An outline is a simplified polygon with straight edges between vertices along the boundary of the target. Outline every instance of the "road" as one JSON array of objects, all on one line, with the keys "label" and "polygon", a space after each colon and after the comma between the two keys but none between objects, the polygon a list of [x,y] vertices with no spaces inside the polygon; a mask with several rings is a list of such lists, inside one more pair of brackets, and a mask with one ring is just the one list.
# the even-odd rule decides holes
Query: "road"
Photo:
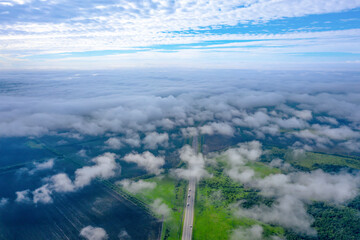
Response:
[{"label": "road", "polygon": [[[192,238],[192,234],[194,215],[195,196],[196,184],[196,179],[192,178],[189,182],[188,194],[186,195],[187,201],[185,211],[184,221],[183,230],[182,240],[191,240]],[[190,195],[190,197],[187,196]]]},{"label": "road", "polygon": [[[195,197],[196,187],[196,178],[194,177],[189,180],[189,186],[187,190],[188,191],[186,195],[186,202],[184,214],[184,222],[183,229],[182,240],[190,240],[192,239],[192,235],[194,216]],[[198,139],[199,138],[195,137],[193,139],[192,146],[195,152],[199,151],[198,150]]]}]

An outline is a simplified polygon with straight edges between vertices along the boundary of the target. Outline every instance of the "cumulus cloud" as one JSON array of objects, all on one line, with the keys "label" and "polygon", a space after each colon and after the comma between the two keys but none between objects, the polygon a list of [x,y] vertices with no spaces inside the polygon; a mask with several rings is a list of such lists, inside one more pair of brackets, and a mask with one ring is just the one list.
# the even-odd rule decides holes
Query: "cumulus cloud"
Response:
[{"label": "cumulus cloud", "polygon": [[15,201],[19,203],[23,203],[30,202],[31,200],[29,196],[30,192],[30,191],[28,188],[27,190],[19,191],[15,192],[16,196],[16,197]]},{"label": "cumulus cloud", "polygon": [[0,208],[1,208],[7,205],[9,201],[9,199],[7,198],[1,198],[0,201]]},{"label": "cumulus cloud", "polygon": [[52,169],[54,165],[54,159],[49,159],[48,161],[42,162],[41,163],[35,162],[34,164],[34,168],[31,170],[29,172],[30,175],[34,174],[35,172],[45,170]]},{"label": "cumulus cloud", "polygon": [[251,209],[244,209],[240,208],[234,215],[241,216],[246,216],[252,218],[257,219],[261,221],[274,224],[278,224],[285,227],[290,228],[297,232],[304,233],[311,235],[316,235],[316,231],[310,227],[314,220],[314,219],[306,213],[306,209],[303,202],[291,196],[287,195],[275,202],[272,207],[268,207],[264,205],[258,206]]},{"label": "cumulus cloud", "polygon": [[159,146],[167,147],[168,145],[168,143],[169,137],[167,133],[163,133],[151,132],[152,133],[147,133],[144,139],[143,140],[144,145],[145,143],[145,148],[154,149],[156,149],[158,145]]},{"label": "cumulus cloud", "polygon": [[70,192],[75,191],[76,187],[66,173],[60,173],[51,177],[49,181],[51,187],[54,191],[59,192]]},{"label": "cumulus cloud", "polygon": [[259,225],[254,225],[250,228],[245,228],[241,227],[234,230],[230,238],[230,240],[259,240],[263,239],[263,228]]},{"label": "cumulus cloud", "polygon": [[119,240],[130,240],[131,238],[131,237],[128,232],[124,229],[123,230],[122,229],[118,235]]},{"label": "cumulus cloud", "polygon": [[36,189],[32,192],[33,196],[33,202],[34,204],[41,203],[46,204],[54,202],[51,196],[52,191],[48,188],[48,184],[46,184],[41,187]]},{"label": "cumulus cloud", "polygon": [[92,161],[96,164],[92,166],[86,166],[76,170],[75,173],[76,176],[74,182],[75,186],[79,187],[83,187],[90,184],[90,183],[93,179],[97,177],[104,178],[106,179],[114,176],[116,168],[118,167],[115,161],[116,155],[112,153],[106,153],[102,155],[92,159]]},{"label": "cumulus cloud", "polygon": [[129,162],[136,163],[139,167],[143,168],[149,172],[157,175],[163,172],[163,169],[160,168],[165,164],[165,159],[162,157],[158,157],[154,156],[151,152],[147,151],[141,154],[137,153],[131,153],[124,156],[123,160],[127,162]]},{"label": "cumulus cloud", "polygon": [[164,204],[162,199],[157,199],[150,205],[152,210],[153,211],[157,214],[164,217],[165,218],[169,218],[171,213],[171,210],[165,203]]},{"label": "cumulus cloud", "polygon": [[181,149],[180,150],[180,159],[186,163],[188,168],[184,169],[176,169],[171,172],[176,176],[180,178],[187,179],[191,179],[195,178],[195,179],[199,180],[204,177],[209,176],[209,174],[205,169],[205,157],[200,153],[196,153],[193,148],[191,148],[188,144]]},{"label": "cumulus cloud", "polygon": [[154,182],[149,182],[141,180],[137,181],[132,181],[128,179],[125,179],[118,182],[116,183],[122,185],[126,190],[132,193],[136,193],[140,192],[144,190],[151,190],[155,188],[157,184]]},{"label": "cumulus cloud", "polygon": [[106,232],[103,228],[96,227],[90,226],[88,226],[81,229],[80,234],[80,236],[88,240],[104,240],[108,239],[108,236]]},{"label": "cumulus cloud", "polygon": [[[53,202],[52,195],[55,192],[59,193],[72,192],[82,188],[90,184],[92,180],[98,177],[106,179],[114,176],[119,168],[115,161],[116,155],[112,153],[104,153],[104,154],[94,158],[91,160],[96,164],[91,166],[85,166],[76,170],[75,173],[75,178],[73,182],[66,173],[61,173],[54,175],[49,178],[44,179],[47,183],[31,192],[33,197],[33,203],[38,204],[36,203],[48,204]],[[26,190],[22,191],[16,192],[17,197],[15,202],[27,202],[31,201],[29,195],[31,190]]]},{"label": "cumulus cloud", "polygon": [[106,142],[105,140],[105,143],[108,148],[115,149],[119,149],[123,147],[124,145],[120,139],[119,138],[111,137],[113,138],[109,138]]},{"label": "cumulus cloud", "polygon": [[[248,167],[243,165],[252,160],[257,162],[262,152],[260,143],[256,142],[245,143],[240,144],[238,148],[227,150],[224,154],[231,167],[227,172],[230,177],[235,180],[249,185],[260,190],[260,194],[269,197],[275,198],[274,204],[270,207],[263,205],[257,206],[250,209],[245,209],[239,208],[236,215],[254,218],[268,223],[279,224],[298,232],[310,235],[316,235],[316,231],[311,226],[314,220],[311,216],[307,214],[306,205],[314,201],[321,201],[336,204],[343,204],[357,196],[360,183],[360,175],[343,172],[336,174],[331,174],[318,170],[310,172],[291,172],[288,174],[273,174],[263,178],[256,177],[255,172]],[[274,159],[270,164],[270,166],[280,167],[286,170],[294,170],[280,159]],[[305,153],[301,150],[293,150],[294,158]]]},{"label": "cumulus cloud", "polygon": [[222,135],[233,136],[234,132],[234,130],[232,126],[226,123],[211,123],[200,127],[199,129],[201,134],[207,134],[209,135],[218,134]]}]

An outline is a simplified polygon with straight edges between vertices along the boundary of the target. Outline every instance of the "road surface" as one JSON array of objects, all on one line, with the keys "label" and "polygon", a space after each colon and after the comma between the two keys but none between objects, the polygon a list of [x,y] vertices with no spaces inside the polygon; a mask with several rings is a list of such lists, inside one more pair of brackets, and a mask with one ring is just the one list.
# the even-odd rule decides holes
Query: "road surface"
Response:
[{"label": "road surface", "polygon": [[[192,178],[189,182],[188,194],[186,196],[187,200],[185,208],[185,212],[183,230],[182,240],[191,240],[192,238],[192,234],[194,215],[195,196],[196,184],[196,179]],[[187,196],[190,195],[190,197]]]},{"label": "road surface", "polygon": [[[184,214],[184,222],[183,229],[182,240],[191,240],[192,238],[193,223],[194,217],[195,196],[196,188],[196,178],[194,177],[189,180],[189,186],[187,190],[186,198],[186,202]],[[195,137],[193,138],[192,147],[197,154],[198,150],[198,139],[199,138]]]}]

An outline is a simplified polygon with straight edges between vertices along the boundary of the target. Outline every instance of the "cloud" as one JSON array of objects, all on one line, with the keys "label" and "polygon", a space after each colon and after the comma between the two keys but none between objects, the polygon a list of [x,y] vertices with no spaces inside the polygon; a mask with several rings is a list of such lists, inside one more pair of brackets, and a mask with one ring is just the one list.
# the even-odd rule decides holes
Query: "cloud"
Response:
[{"label": "cloud", "polygon": [[129,162],[136,163],[139,167],[143,168],[149,172],[157,175],[163,172],[163,169],[160,168],[165,164],[165,159],[162,157],[155,157],[151,152],[147,151],[141,154],[137,153],[131,153],[124,156],[123,160],[127,162]]},{"label": "cloud", "polygon": [[118,235],[119,240],[130,240],[131,238],[131,237],[125,229],[123,229]]},{"label": "cloud", "polygon": [[15,201],[19,203],[26,203],[31,201],[29,196],[30,192],[30,190],[26,189],[28,190],[18,191],[14,193],[16,193],[16,197]]},{"label": "cloud", "polygon": [[34,174],[36,172],[44,170],[52,169],[54,165],[54,159],[49,159],[48,161],[42,162],[41,163],[35,162],[34,164],[34,168],[31,170],[29,172],[30,175]]},{"label": "cloud", "polygon": [[251,209],[244,209],[240,208],[234,215],[240,216],[244,216],[256,219],[267,223],[278,224],[287,228],[290,228],[297,232],[304,233],[310,235],[316,235],[316,231],[310,227],[314,220],[311,216],[310,217],[307,213],[303,202],[291,196],[287,195],[279,199],[274,203],[272,207],[268,207],[264,205],[258,206]]},{"label": "cloud", "polygon": [[[238,148],[230,149],[224,152],[225,159],[229,162],[230,166],[226,172],[233,180],[245,183],[249,186],[260,190],[260,194],[267,197],[275,198],[274,204],[270,207],[263,205],[256,206],[250,209],[244,209],[240,207],[236,213],[237,216],[244,216],[254,218],[267,223],[276,224],[292,229],[297,232],[316,236],[316,232],[311,226],[314,220],[306,211],[306,204],[310,204],[313,201],[319,201],[337,204],[344,204],[357,196],[360,183],[360,175],[343,172],[336,174],[331,174],[318,170],[310,172],[291,172],[288,174],[274,174],[261,178],[257,177],[254,171],[244,165],[250,161],[258,161],[262,151],[260,142],[252,141],[254,142],[238,144]],[[293,170],[290,165],[284,164],[282,160],[278,159],[274,159],[270,164],[270,166],[280,167],[286,170]],[[294,157],[299,157],[305,152],[300,150],[293,150]]]},{"label": "cloud", "polygon": [[165,203],[164,204],[162,199],[156,199],[150,206],[152,210],[153,211],[157,214],[164,217],[165,219],[170,217],[171,211],[171,210]]},{"label": "cloud", "polygon": [[120,139],[119,138],[111,137],[113,138],[109,138],[106,142],[105,140],[105,144],[106,144],[108,148],[113,149],[119,149],[123,147],[124,146]]},{"label": "cloud", "polygon": [[169,137],[167,133],[163,133],[151,132],[152,133],[147,133],[144,139],[143,140],[144,145],[145,143],[145,148],[154,149],[156,149],[158,145],[159,146],[167,147],[168,145],[168,143]]},{"label": "cloud", "polygon": [[118,166],[117,165],[115,161],[116,155],[112,153],[105,153],[102,155],[92,159],[92,161],[96,164],[92,166],[86,166],[76,170],[75,173],[76,176],[74,182],[75,186],[80,188],[90,184],[91,181],[97,177],[103,178],[106,179],[111,177],[115,175],[115,171]]},{"label": "cloud", "polygon": [[201,134],[206,134],[210,135],[217,134],[231,136],[233,136],[234,132],[234,129],[229,124],[225,123],[211,123],[200,127],[199,129]]},{"label": "cloud", "polygon": [[[53,202],[52,195],[55,192],[60,193],[73,192],[86,186],[90,184],[93,179],[98,178],[102,178],[106,179],[115,176],[116,172],[119,168],[115,161],[116,155],[108,152],[92,159],[95,165],[89,166],[85,166],[76,170],[75,173],[75,178],[73,182],[66,173],[60,173],[44,179],[42,179],[48,183],[32,191],[33,199],[33,203],[38,204],[36,203],[48,204]],[[17,197],[15,202],[27,202],[31,201],[29,195],[31,190],[26,190],[22,191],[16,192]]]},{"label": "cloud", "polygon": [[53,202],[53,200],[51,196],[52,191],[48,188],[48,184],[46,184],[41,187],[36,189],[32,192],[33,196],[33,203],[35,204],[39,203],[48,204]]},{"label": "cloud", "polygon": [[144,190],[151,190],[155,188],[157,184],[154,182],[149,182],[141,180],[137,181],[136,182],[128,179],[125,179],[118,182],[116,183],[122,185],[126,190],[132,193],[136,193],[140,192]]},{"label": "cloud", "polygon": [[108,239],[108,236],[106,232],[103,228],[96,227],[90,226],[88,226],[81,229],[80,234],[80,236],[88,240],[104,240]]},{"label": "cloud", "polygon": [[179,152],[180,152],[180,159],[186,163],[188,168],[184,169],[180,168],[178,169],[174,169],[171,173],[178,177],[180,178],[187,179],[189,179],[187,180],[194,178],[198,180],[202,179],[201,178],[209,176],[209,174],[205,169],[205,160],[204,156],[200,153],[196,153],[189,145],[185,145]]},{"label": "cloud", "polygon": [[263,239],[263,228],[259,225],[254,225],[250,227],[252,228],[245,228],[241,227],[234,230],[230,238],[230,240],[259,240]]},{"label": "cloud", "polygon": [[60,193],[63,192],[70,192],[75,191],[76,187],[66,173],[60,173],[51,177],[49,181],[51,188],[55,191]]},{"label": "cloud", "polygon": [[0,208],[4,207],[5,206],[9,203],[9,199],[7,198],[1,198],[0,201]]}]

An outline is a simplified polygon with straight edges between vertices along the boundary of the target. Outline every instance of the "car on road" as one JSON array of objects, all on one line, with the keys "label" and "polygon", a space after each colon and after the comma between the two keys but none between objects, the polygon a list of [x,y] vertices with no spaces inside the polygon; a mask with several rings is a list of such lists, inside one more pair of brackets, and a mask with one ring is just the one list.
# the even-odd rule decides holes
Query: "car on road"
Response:
[{"label": "car on road", "polygon": [[187,206],[189,206],[189,203],[187,203]]},{"label": "car on road", "polygon": [[190,194],[187,196],[190,197]]}]

